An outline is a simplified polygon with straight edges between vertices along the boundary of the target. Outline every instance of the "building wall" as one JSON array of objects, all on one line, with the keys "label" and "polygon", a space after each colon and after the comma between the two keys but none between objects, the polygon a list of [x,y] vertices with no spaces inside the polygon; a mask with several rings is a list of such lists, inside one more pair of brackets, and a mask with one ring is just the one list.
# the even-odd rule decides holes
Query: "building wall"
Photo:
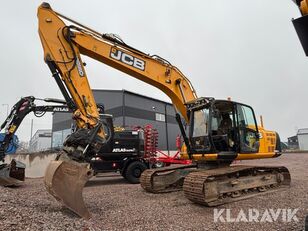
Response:
[{"label": "building wall", "polygon": [[295,136],[289,137],[288,140],[288,148],[291,149],[299,149],[298,138],[296,134]]},{"label": "building wall", "polygon": [[308,134],[298,134],[298,139],[299,149],[302,150],[308,150]]},{"label": "building wall", "polygon": [[138,125],[143,126],[147,124],[151,124],[154,128],[158,130],[159,135],[158,144],[158,148],[162,150],[176,150],[176,146],[175,141],[177,135],[180,135],[180,131],[177,123],[175,119],[175,112],[174,108],[171,104],[164,102],[160,101],[156,101],[150,98],[142,97],[140,95],[136,95],[129,92],[125,92],[124,97],[125,100],[124,104],[125,106],[124,111],[125,121],[125,125]]},{"label": "building wall", "polygon": [[56,158],[56,154],[46,153],[36,153],[38,154],[33,153],[29,154],[23,154],[25,153],[21,154],[17,154],[7,155],[5,157],[5,163],[9,163],[14,159],[23,163],[26,165],[25,172],[25,177],[35,178],[44,177],[46,169],[50,162]]},{"label": "building wall", "polygon": [[52,132],[58,131],[62,131],[60,130],[71,128],[72,124],[72,113],[56,112],[53,113]]},{"label": "building wall", "polygon": [[51,148],[51,136],[52,138],[51,130],[49,129],[47,130],[37,130],[36,132],[31,139],[29,145],[29,151],[32,152],[36,152],[43,151],[47,150]]},{"label": "building wall", "polygon": [[113,115],[114,119],[123,115],[123,91],[119,90],[118,91],[112,90],[93,90],[93,92],[95,99],[98,104],[103,104],[105,107],[106,113]]},{"label": "building wall", "polygon": [[[176,150],[175,139],[180,133],[175,117],[175,111],[172,104],[137,94],[123,90],[93,90],[95,99],[98,104],[103,104],[105,108],[105,113],[113,115],[115,126],[129,127],[138,126],[142,126],[150,124],[158,130],[159,136],[158,148],[162,150]],[[57,112],[53,114],[53,125],[52,129],[53,133],[52,144],[53,147],[61,147],[64,139],[70,133],[72,121],[71,118],[71,113],[63,113]]]},{"label": "building wall", "polygon": [[63,145],[63,143],[66,137],[70,134],[71,134],[71,128],[69,128],[67,129],[55,131],[52,134],[52,148],[61,148]]}]

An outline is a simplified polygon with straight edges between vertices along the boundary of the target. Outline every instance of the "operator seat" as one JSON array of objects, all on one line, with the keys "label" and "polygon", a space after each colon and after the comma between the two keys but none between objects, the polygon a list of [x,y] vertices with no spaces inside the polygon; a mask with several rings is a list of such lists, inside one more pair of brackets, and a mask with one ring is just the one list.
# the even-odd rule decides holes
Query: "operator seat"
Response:
[{"label": "operator seat", "polygon": [[222,119],[218,127],[217,133],[218,135],[214,137],[214,142],[215,146],[218,151],[230,151],[230,147],[231,149],[233,145],[231,145],[233,142],[230,137],[232,129],[232,121],[228,113],[223,113],[222,115]]},{"label": "operator seat", "polygon": [[218,134],[222,135],[227,134],[229,133],[232,128],[232,121],[228,113],[223,113],[222,115],[222,119],[218,128]]}]

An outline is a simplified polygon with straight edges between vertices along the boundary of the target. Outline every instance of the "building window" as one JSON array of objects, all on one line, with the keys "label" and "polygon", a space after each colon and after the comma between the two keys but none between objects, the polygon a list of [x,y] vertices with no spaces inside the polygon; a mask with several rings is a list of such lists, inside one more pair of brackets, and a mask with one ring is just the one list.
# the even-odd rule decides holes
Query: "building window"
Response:
[{"label": "building window", "polygon": [[165,121],[165,115],[160,113],[155,113],[156,121],[166,122]]},{"label": "building window", "polygon": [[62,147],[62,131],[56,131],[58,132],[53,132],[52,137],[52,148],[61,147]]},{"label": "building window", "polygon": [[59,148],[63,146],[63,143],[67,136],[71,134],[71,129],[65,129],[65,130],[53,132],[52,135],[52,148]]}]

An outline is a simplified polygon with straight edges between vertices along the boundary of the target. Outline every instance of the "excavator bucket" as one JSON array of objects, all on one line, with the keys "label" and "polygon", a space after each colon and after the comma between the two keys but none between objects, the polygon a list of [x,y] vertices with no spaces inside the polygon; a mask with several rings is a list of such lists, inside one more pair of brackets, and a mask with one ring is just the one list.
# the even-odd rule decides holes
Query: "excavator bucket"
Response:
[{"label": "excavator bucket", "polygon": [[293,19],[292,22],[296,31],[302,46],[304,50],[306,56],[308,56],[308,20],[308,15],[307,15],[300,17],[296,19]]},{"label": "excavator bucket", "polygon": [[3,186],[9,186],[7,187],[15,186],[19,186],[24,182],[25,178],[25,169],[26,165],[21,162],[17,161],[14,159],[13,159],[10,164],[4,164],[0,165],[0,185]]},{"label": "excavator bucket", "polygon": [[60,202],[65,206],[78,215],[83,218],[88,219],[91,217],[90,213],[86,207],[82,196],[82,192],[85,184],[93,175],[93,171],[88,168],[88,164],[84,163],[80,163],[70,160],[54,160],[56,161],[51,161],[46,170],[44,181],[46,187],[48,192]]}]

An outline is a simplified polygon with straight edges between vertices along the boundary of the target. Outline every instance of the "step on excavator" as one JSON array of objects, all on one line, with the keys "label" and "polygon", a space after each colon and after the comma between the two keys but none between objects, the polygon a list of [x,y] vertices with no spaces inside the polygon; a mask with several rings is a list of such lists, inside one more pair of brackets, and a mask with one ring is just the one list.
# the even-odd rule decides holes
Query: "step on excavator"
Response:
[{"label": "step on excavator", "polygon": [[[290,175],[288,169],[282,166],[229,166],[235,160],[241,160],[271,158],[278,157],[281,153],[279,134],[275,132],[266,130],[257,124],[253,109],[248,105],[228,100],[220,100],[209,97],[198,97],[189,79],[175,66],[168,61],[157,55],[150,55],[128,45],[118,36],[114,34],[100,33],[52,9],[48,3],[42,3],[38,8],[39,34],[44,52],[44,59],[61,91],[68,106],[72,110],[78,129],[65,141],[62,155],[49,164],[44,180],[47,190],[59,201],[81,217],[89,218],[90,214],[82,198],[82,190],[85,184],[93,175],[89,162],[102,146],[108,147],[106,140],[109,130],[100,120],[94,97],[89,84],[85,70],[85,65],[80,56],[85,55],[142,81],[158,88],[170,98],[176,110],[176,119],[179,125],[185,144],[183,156],[193,161],[191,165],[145,170],[141,177],[141,186],[148,192],[157,193],[183,190],[186,197],[193,202],[210,206],[214,206],[255,196],[289,187],[290,183]],[[185,129],[185,122],[189,127]]]}]

